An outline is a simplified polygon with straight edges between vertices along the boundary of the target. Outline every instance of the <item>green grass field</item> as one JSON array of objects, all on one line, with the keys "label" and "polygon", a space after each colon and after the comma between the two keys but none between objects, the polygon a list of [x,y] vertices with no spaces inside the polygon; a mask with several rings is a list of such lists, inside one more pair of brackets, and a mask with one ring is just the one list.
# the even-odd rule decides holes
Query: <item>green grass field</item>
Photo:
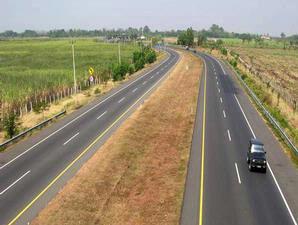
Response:
[{"label": "green grass field", "polygon": [[253,40],[249,41],[251,42],[244,41],[246,42],[242,42],[242,40],[237,38],[222,38],[222,39],[224,42],[225,46],[230,47],[239,47],[256,48],[283,48],[284,46],[283,42],[275,40],[264,40],[262,44],[261,45],[256,42]]},{"label": "green grass field", "polygon": [[[45,91],[73,85],[72,49],[70,39],[30,39],[28,40],[10,40],[0,41],[0,98],[7,102],[17,101],[21,101],[37,92]],[[75,55],[77,80],[87,79],[88,75],[88,69],[91,65],[97,73],[106,69],[112,64],[118,62],[118,44],[98,42],[93,39],[77,39],[75,42]],[[132,44],[121,44],[121,52],[122,62],[130,61],[132,57],[132,52],[139,47]]]}]

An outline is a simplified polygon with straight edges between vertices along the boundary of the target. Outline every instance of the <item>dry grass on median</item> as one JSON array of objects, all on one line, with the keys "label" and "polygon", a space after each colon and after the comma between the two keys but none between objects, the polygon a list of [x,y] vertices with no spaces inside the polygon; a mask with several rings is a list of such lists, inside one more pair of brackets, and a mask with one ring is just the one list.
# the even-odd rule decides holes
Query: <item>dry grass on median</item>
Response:
[{"label": "dry grass on median", "polygon": [[31,224],[42,224],[116,224],[126,225],[139,224],[178,224],[183,194],[184,185],[191,142],[199,82],[202,65],[198,59],[187,53],[181,53],[182,59],[175,69],[171,72],[170,76],[158,89],[112,136],[101,148],[81,169],[39,215]]}]

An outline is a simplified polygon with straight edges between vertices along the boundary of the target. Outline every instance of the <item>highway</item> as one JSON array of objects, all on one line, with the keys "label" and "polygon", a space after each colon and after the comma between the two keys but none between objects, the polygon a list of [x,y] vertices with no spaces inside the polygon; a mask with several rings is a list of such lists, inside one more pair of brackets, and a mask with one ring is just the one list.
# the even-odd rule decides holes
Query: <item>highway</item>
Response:
[{"label": "highway", "polygon": [[0,224],[26,224],[32,220],[42,208],[44,208],[47,204],[63,186],[77,171],[95,152],[119,126],[152,92],[164,79],[168,73],[167,72],[176,64],[179,59],[179,54],[173,50],[167,49],[167,58],[148,72],[142,74],[134,79],[129,81],[97,100],[60,120],[56,123],[48,127],[13,146],[9,150],[0,153]]},{"label": "highway", "polygon": [[[297,225],[297,206],[298,174],[292,163],[282,151],[280,146],[240,86],[231,70],[221,62],[204,53],[197,53],[204,60],[205,70],[200,86],[197,114],[189,162],[182,210],[180,220],[180,225],[217,225],[221,224],[234,225],[272,225]],[[248,142],[252,137],[256,137],[264,142],[267,153],[268,166],[267,173],[249,172],[246,161],[246,153],[248,146]],[[292,183],[280,182],[284,180],[292,180]]]}]

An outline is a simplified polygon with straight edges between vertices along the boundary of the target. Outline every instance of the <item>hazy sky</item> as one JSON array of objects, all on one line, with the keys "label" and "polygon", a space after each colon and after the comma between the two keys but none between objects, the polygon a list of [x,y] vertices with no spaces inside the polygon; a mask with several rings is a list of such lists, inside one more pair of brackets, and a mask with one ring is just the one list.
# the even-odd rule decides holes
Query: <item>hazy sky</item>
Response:
[{"label": "hazy sky", "polygon": [[10,30],[21,31],[28,29],[40,30],[77,28],[86,29],[111,28],[126,28],[130,26],[137,27],[148,25],[152,30],[157,29],[161,30],[178,29],[182,29],[191,26],[195,29],[209,28],[211,24],[215,23],[221,25],[228,31],[241,32],[266,33],[279,36],[282,31],[288,35],[298,33],[298,0],[221,0],[152,0],[148,1],[142,0],[0,0],[0,31]]}]

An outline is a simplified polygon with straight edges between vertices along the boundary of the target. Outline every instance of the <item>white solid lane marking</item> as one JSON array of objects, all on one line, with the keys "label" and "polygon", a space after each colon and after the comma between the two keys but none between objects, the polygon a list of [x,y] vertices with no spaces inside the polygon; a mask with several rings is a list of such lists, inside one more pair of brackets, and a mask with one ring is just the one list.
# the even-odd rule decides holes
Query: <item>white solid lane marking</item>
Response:
[{"label": "white solid lane marking", "polygon": [[30,170],[28,171],[15,181],[5,189],[1,192],[0,193],[1,196],[3,194],[8,190],[18,182],[28,174],[31,172]]},{"label": "white solid lane marking", "polygon": [[224,75],[226,75],[226,73],[223,67],[219,61],[214,57],[210,56],[210,58],[211,58],[217,62],[219,64]]},{"label": "white solid lane marking", "polygon": [[226,114],[224,109],[223,111],[223,115],[225,119],[226,118]]},{"label": "white solid lane marking", "polygon": [[101,117],[107,113],[107,111],[105,111],[105,112],[101,114],[101,115],[97,117],[97,120],[101,118]]},{"label": "white solid lane marking", "polygon": [[238,179],[238,183],[241,184],[240,174],[239,173],[237,163],[235,163],[235,167]]},{"label": "white solid lane marking", "polygon": [[248,121],[248,120],[242,108],[242,106],[241,106],[239,101],[236,95],[234,93],[234,96],[242,113],[245,119],[247,124],[248,124],[250,130],[254,138],[256,138],[256,136],[253,130],[252,129],[252,128],[249,122]]},{"label": "white solid lane marking", "polygon": [[220,99],[221,104],[223,101],[221,96]]},{"label": "white solid lane marking", "polygon": [[72,140],[78,135],[79,135],[79,132],[77,133],[65,142],[64,143],[63,145],[66,145],[67,144]]},{"label": "white solid lane marking", "polygon": [[[13,162],[25,154],[33,149],[37,146],[65,128],[66,127],[74,122],[89,112],[105,102],[123,90],[129,87],[134,83],[141,79],[153,71],[156,70],[167,62],[168,59],[159,65],[155,68],[151,70],[139,77],[135,80],[130,83],[126,86],[125,86],[103,100],[84,112],[66,124],[49,135],[32,146],[25,151],[20,154],[2,166],[1,165],[0,170],[11,164]],[[160,71],[156,72],[159,73],[159,72]]]},{"label": "white solid lane marking", "polygon": [[[294,217],[292,212],[283,193],[281,189],[273,172],[269,163],[268,161],[267,164],[267,165],[270,172],[276,185],[281,196],[287,209],[289,213],[291,218],[294,225],[298,225],[297,224],[295,217]],[[254,131],[253,131],[251,126],[244,112],[236,95],[234,93],[234,96],[243,115],[247,123],[254,138],[256,138]]]},{"label": "white solid lane marking", "polygon": [[137,89],[138,91],[138,88],[135,88],[132,92],[134,93]]},{"label": "white solid lane marking", "polygon": [[229,129],[227,130],[229,141],[231,141],[231,137]]},{"label": "white solid lane marking", "polygon": [[124,97],[122,98],[117,102],[120,103],[126,98]]}]

